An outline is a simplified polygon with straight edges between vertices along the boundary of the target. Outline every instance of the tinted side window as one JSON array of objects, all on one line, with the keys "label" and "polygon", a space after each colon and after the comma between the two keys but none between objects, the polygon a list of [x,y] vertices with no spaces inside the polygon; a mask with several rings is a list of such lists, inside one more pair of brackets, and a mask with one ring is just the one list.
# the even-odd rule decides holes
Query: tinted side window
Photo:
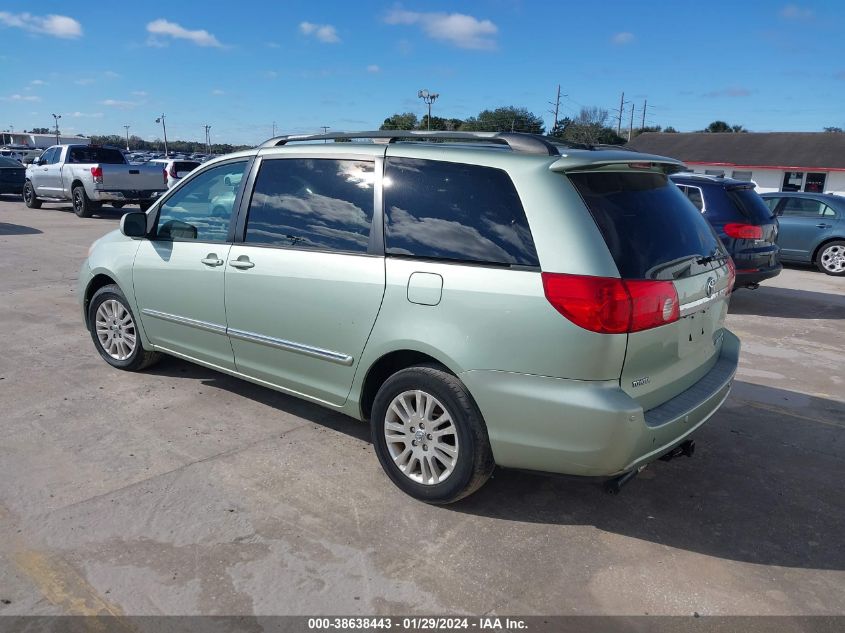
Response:
[{"label": "tinted side window", "polygon": [[822,202],[815,200],[795,197],[793,198],[788,198],[783,208],[782,215],[792,217],[815,217],[822,215],[823,211],[826,206]]},{"label": "tinted side window", "polygon": [[495,168],[437,161],[401,158],[387,158],[384,192],[386,250],[387,254],[511,265],[539,265],[534,244],[520,199],[507,173]]},{"label": "tinted side window", "polygon": [[323,159],[276,159],[264,161],[261,166],[250,205],[245,238],[245,242],[286,247],[338,251],[367,252],[374,207],[374,163],[366,161]]},{"label": "tinted side window", "polygon": [[773,214],[777,207],[777,206],[781,199],[779,198],[770,198],[768,197],[763,199],[765,203],[772,212]]},{"label": "tinted side window", "polygon": [[58,148],[48,148],[40,157],[42,165],[52,164],[57,162],[57,158]]},{"label": "tinted side window", "polygon": [[192,240],[208,242],[216,242],[227,241],[229,227],[235,200],[244,172],[246,160],[216,166],[201,173],[178,189],[162,203],[157,222],[156,238],[160,240]]},{"label": "tinted side window", "polygon": [[701,211],[705,210],[704,209],[704,203],[701,189],[697,187],[691,186],[687,187],[685,192],[690,201],[694,204],[695,207]]}]

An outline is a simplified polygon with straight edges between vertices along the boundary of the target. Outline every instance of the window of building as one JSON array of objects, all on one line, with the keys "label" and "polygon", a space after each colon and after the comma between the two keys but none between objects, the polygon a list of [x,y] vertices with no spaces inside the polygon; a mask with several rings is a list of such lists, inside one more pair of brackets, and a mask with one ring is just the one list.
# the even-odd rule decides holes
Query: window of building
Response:
[{"label": "window of building", "polygon": [[788,191],[786,192],[800,191],[803,182],[804,172],[785,172],[781,191]]},{"label": "window of building", "polygon": [[264,161],[260,168],[250,206],[244,242],[290,248],[367,253],[374,206],[374,163],[366,161],[323,159],[276,159]]},{"label": "window of building", "polygon": [[806,181],[804,187],[804,192],[823,193],[824,191],[826,177],[826,173],[822,172],[815,173],[807,173]]},{"label": "window of building", "polygon": [[734,170],[732,173],[732,178],[737,180],[744,181],[752,181],[752,171],[744,171]]},{"label": "window of building", "polygon": [[725,172],[722,170],[710,169],[712,170],[705,170],[705,175],[715,176],[719,177],[720,176],[724,176]]},{"label": "window of building", "polygon": [[510,178],[503,170],[482,166],[437,161],[402,158],[388,158],[385,173],[384,197],[386,250],[387,254],[510,265],[539,265],[534,243],[520,199]]}]

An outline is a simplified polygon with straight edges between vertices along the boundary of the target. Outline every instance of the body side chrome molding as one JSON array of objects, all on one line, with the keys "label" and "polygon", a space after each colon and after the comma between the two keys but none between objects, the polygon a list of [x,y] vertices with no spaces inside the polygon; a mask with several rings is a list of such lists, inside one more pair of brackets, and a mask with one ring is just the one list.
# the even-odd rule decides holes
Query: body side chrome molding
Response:
[{"label": "body side chrome molding", "polygon": [[348,355],[303,344],[236,329],[228,328],[227,332],[230,337],[240,340],[261,344],[268,346],[318,358],[346,366],[351,366],[353,362],[353,357]]},{"label": "body side chrome molding", "polygon": [[141,309],[142,315],[148,316],[171,322],[196,328],[202,330],[220,334],[226,334],[226,326],[189,318],[181,316],[150,309]]},{"label": "body side chrome molding", "polygon": [[149,309],[141,309],[142,314],[148,316],[214,333],[229,336],[236,339],[260,344],[317,358],[345,366],[351,366],[353,362],[353,356],[286,340],[231,328],[221,325]]}]

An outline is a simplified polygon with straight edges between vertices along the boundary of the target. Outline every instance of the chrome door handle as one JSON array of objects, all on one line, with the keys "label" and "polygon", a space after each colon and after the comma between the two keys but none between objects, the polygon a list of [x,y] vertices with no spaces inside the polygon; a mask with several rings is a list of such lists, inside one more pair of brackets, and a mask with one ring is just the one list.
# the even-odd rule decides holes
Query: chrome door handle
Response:
[{"label": "chrome door handle", "polygon": [[822,228],[822,229],[826,228],[830,228],[831,225],[823,223],[820,223],[815,226],[818,228]]},{"label": "chrome door handle", "polygon": [[229,260],[229,265],[239,269],[248,269],[254,267],[255,264],[250,261],[247,256],[242,256],[237,259],[233,260]]},{"label": "chrome door handle", "polygon": [[210,253],[204,258],[199,261],[204,264],[208,266],[220,266],[224,263],[223,260],[218,258],[216,254]]}]

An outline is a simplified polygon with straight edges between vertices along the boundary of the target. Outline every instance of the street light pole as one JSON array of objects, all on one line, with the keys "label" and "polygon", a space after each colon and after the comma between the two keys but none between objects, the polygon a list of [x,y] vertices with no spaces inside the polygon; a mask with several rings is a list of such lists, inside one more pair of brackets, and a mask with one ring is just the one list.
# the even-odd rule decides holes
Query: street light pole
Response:
[{"label": "street light pole", "polygon": [[127,152],[130,151],[129,140],[129,133],[128,131],[130,127],[128,124],[123,126],[125,128],[126,134],[126,148]]},{"label": "street light pole", "polygon": [[56,145],[60,144],[59,135],[59,130],[58,121],[61,117],[61,115],[57,115],[54,113],[52,115],[54,119],[55,125]]},{"label": "street light pole", "polygon": [[427,104],[428,108],[427,127],[428,131],[431,131],[431,111],[432,103],[440,96],[439,93],[430,93],[427,89],[423,89],[418,91],[418,97],[422,99]]},{"label": "street light pole", "polygon": [[204,126],[205,130],[206,144],[207,148],[207,153],[210,154],[210,133],[211,125],[206,125]]},{"label": "street light pole", "polygon": [[155,123],[161,123],[163,128],[164,144],[164,152],[166,157],[168,152],[167,145],[166,129],[165,120],[165,115],[163,112],[160,117],[156,119]]}]

